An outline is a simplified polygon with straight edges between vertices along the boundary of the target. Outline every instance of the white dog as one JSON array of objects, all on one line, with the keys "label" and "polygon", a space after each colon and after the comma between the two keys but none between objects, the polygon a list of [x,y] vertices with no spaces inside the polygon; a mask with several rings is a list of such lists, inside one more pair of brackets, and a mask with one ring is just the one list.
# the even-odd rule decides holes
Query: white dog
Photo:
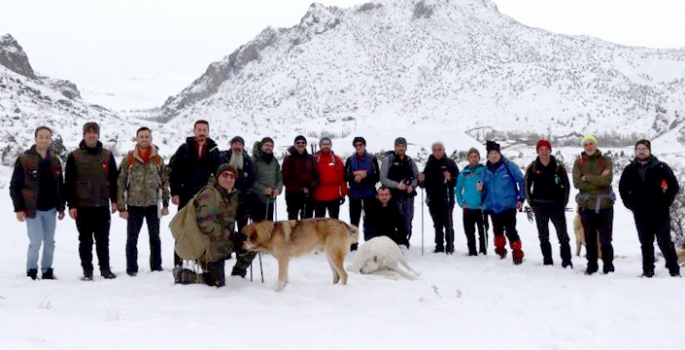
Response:
[{"label": "white dog", "polygon": [[[399,248],[395,242],[386,236],[380,236],[372,239],[360,246],[351,265],[346,268],[351,272],[359,272],[363,274],[373,274],[382,275],[388,278],[398,280],[400,276],[414,281],[420,274],[411,268],[403,256]],[[409,271],[414,274],[413,275],[399,268],[398,263],[403,265]]]}]

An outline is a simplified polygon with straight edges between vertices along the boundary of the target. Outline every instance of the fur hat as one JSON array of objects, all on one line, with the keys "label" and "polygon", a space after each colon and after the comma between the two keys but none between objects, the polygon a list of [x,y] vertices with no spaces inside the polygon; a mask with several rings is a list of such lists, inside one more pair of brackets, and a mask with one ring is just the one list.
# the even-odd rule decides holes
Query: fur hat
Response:
[{"label": "fur hat", "polygon": [[500,145],[497,142],[488,140],[486,143],[486,149],[488,153],[491,151],[496,151],[501,153],[500,149]]},{"label": "fur hat", "polygon": [[542,139],[540,140],[539,140],[536,146],[536,153],[542,147],[547,147],[551,152],[552,148],[551,143],[547,140]]},{"label": "fur hat", "polygon": [[92,131],[98,134],[100,133],[100,129],[99,125],[95,122],[88,122],[84,124],[83,129],[83,134],[84,134],[89,131]]}]

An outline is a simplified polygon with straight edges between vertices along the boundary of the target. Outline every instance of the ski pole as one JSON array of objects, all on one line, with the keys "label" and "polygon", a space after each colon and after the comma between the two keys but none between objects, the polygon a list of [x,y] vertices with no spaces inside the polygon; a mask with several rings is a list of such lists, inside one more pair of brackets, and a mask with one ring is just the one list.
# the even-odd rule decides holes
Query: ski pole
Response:
[{"label": "ski pole", "polygon": [[422,257],[424,254],[424,201],[424,191],[425,191],[422,187],[421,194],[421,251]]}]

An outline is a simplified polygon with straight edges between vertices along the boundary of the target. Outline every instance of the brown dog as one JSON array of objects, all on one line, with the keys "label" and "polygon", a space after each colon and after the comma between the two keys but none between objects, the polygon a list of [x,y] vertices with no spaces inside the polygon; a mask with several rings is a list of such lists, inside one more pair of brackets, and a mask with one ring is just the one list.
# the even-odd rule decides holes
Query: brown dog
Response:
[{"label": "brown dog", "polygon": [[281,291],[288,282],[288,267],[290,258],[304,255],[321,248],[327,257],[333,273],[333,284],[339,283],[346,284],[348,276],[343,266],[343,262],[351,244],[358,242],[358,229],[336,219],[322,218],[315,219],[295,220],[273,222],[269,221],[258,222],[245,226],[242,231],[245,240],[243,247],[248,250],[259,252],[269,252],[277,259],[279,267],[278,287],[276,291]]},{"label": "brown dog", "polygon": [[[576,239],[576,255],[580,256],[581,247],[586,246],[585,233],[580,213],[580,207],[578,207],[576,214],[573,221],[573,226],[574,232]],[[602,260],[601,241],[599,235],[597,236],[598,258]]]}]

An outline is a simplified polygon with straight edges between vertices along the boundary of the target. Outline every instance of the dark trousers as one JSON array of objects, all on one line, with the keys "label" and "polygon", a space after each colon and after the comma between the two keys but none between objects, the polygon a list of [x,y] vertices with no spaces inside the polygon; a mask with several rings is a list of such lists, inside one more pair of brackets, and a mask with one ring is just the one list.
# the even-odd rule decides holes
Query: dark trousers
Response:
[{"label": "dark trousers", "polygon": [[268,204],[263,202],[255,196],[252,200],[250,212],[251,214],[252,220],[256,222],[265,220],[274,221],[274,202],[271,200],[269,200]]},{"label": "dark trousers", "polygon": [[147,224],[149,237],[150,253],[150,269],[153,271],[162,270],[160,231],[160,220],[158,214],[158,206],[149,206],[147,207],[128,207],[127,235],[126,250],[127,272],[138,272],[138,266],[137,259],[138,255],[137,244],[144,220]]},{"label": "dark trousers", "polygon": [[340,207],[340,200],[335,200],[333,201],[315,201],[315,212],[314,216],[318,218],[324,218],[327,210],[330,218],[338,219],[339,215]]},{"label": "dark trousers", "polygon": [[540,206],[534,208],[535,221],[536,221],[540,243],[540,247],[543,255],[543,260],[545,264],[553,264],[552,251],[552,247],[550,243],[549,221],[551,220],[555,228],[560,245],[560,255],[563,262],[571,262],[571,251],[569,243],[569,238],[567,230],[567,225],[564,208],[559,208]]},{"label": "dark trousers", "polygon": [[433,199],[429,197],[428,205],[430,214],[432,219],[435,232],[435,238],[434,240],[436,247],[444,247],[446,241],[446,246],[453,251],[454,240],[453,219],[453,212],[454,206],[452,201],[446,202],[445,198],[439,198]]},{"label": "dark trousers", "polygon": [[634,216],[637,230],[641,246],[643,265],[643,272],[654,272],[654,240],[656,239],[659,247],[666,261],[666,268],[672,273],[679,273],[680,269],[677,261],[677,257],[674,244],[670,235],[670,217],[668,213],[659,214],[653,215],[636,213]]},{"label": "dark trousers", "polygon": [[[516,209],[510,209],[499,213],[490,213],[493,225],[493,231],[495,238],[495,252],[501,255],[506,253],[505,245],[507,241],[503,238],[505,234],[510,243],[511,246],[516,246],[515,243],[520,242],[520,238],[516,229]],[[517,244],[520,250],[520,243]]]},{"label": "dark trousers", "polygon": [[399,208],[404,220],[404,224],[407,232],[406,242],[408,243],[412,235],[412,223],[414,215],[414,196],[408,195],[404,195],[400,194],[400,195],[392,197],[392,202]]},{"label": "dark trousers", "polygon": [[598,251],[597,240],[599,236],[602,247],[602,256],[605,266],[613,266],[613,248],[612,244],[613,226],[613,208],[608,209],[602,209],[597,213],[592,209],[582,209],[581,216],[585,234],[587,256],[587,268],[593,270],[598,270]]},{"label": "dark trousers", "polygon": [[109,253],[109,235],[111,220],[110,210],[109,207],[85,207],[78,208],[76,222],[79,235],[79,251],[82,267],[85,272],[93,272],[92,255],[92,251],[93,243],[95,242],[99,266],[102,271],[110,270]]},{"label": "dark trousers", "polygon": [[350,218],[351,224],[358,227],[362,216],[362,210],[364,214],[364,224],[363,228],[364,236],[364,240],[367,241],[372,238],[372,230],[369,223],[367,219],[368,212],[371,208],[372,204],[375,199],[374,197],[370,197],[366,198],[349,198],[349,202]]},{"label": "dark trousers", "polygon": [[[183,264],[183,259],[181,259],[180,255],[179,257],[175,250],[174,248],[174,266],[182,266]],[[187,198],[182,197],[181,196],[179,205],[177,210],[181,210],[192,198],[193,197]]]},{"label": "dark trousers", "polygon": [[483,214],[481,209],[463,209],[463,222],[464,230],[467,240],[467,244],[470,256],[476,254],[476,243],[475,234],[477,228],[479,237],[479,248],[478,252],[486,255],[487,251],[486,247],[487,239],[484,224]]},{"label": "dark trousers", "polygon": [[303,193],[299,194],[292,194],[286,196],[286,203],[288,215],[288,220],[297,220],[311,218],[313,217],[314,209],[314,201],[308,196]]}]

